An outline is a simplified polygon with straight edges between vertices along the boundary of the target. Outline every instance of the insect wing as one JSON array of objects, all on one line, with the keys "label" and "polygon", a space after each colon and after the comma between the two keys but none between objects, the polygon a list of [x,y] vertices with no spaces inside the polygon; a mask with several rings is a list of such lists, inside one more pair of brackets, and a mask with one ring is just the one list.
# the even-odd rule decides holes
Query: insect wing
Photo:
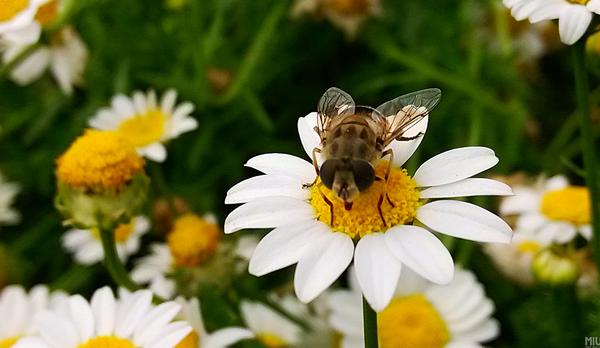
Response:
[{"label": "insect wing", "polygon": [[354,113],[355,103],[351,96],[347,93],[340,89],[335,87],[331,87],[324,93],[320,99],[317,107],[318,115],[318,131],[320,136],[323,136],[324,132],[327,131],[329,124],[332,118],[342,115]]}]

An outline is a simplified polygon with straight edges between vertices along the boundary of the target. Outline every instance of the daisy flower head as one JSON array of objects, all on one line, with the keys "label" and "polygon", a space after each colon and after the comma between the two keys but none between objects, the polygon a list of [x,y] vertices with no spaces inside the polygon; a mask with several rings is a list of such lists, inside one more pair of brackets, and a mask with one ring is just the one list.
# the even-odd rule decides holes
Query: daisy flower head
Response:
[{"label": "daisy flower head", "polygon": [[[391,302],[384,310],[377,314],[379,346],[383,348],[403,347],[408,348],[436,348],[481,347],[480,344],[494,339],[499,333],[499,323],[492,317],[495,307],[493,303],[486,295],[483,287],[470,271],[457,269],[455,278],[447,285],[432,284],[411,271],[403,272]],[[350,279],[351,289],[332,291],[329,296],[329,305],[331,312],[329,318],[330,325],[342,335],[342,348],[364,348],[361,294],[356,280]]]},{"label": "daisy flower head", "polygon": [[590,24],[594,13],[600,14],[600,0],[503,0],[504,5],[511,10],[512,16],[517,20],[529,19],[530,23],[537,23],[542,21],[558,19],[560,39],[564,44],[571,45],[576,42],[584,35]]},{"label": "daisy flower head", "polygon": [[264,304],[245,300],[241,304],[241,311],[242,317],[247,326],[253,333],[256,339],[261,342],[264,346],[271,348],[288,347],[297,345],[301,341],[302,333],[302,329],[294,323]]},{"label": "daisy flower head", "polygon": [[45,285],[38,285],[34,287],[28,292],[19,285],[10,285],[0,291],[0,318],[12,318],[12,320],[0,320],[0,348],[10,348],[22,337],[33,334],[36,332],[32,324],[34,315],[39,311],[51,308],[58,308],[67,297],[67,295],[59,291],[51,293]]},{"label": "daisy flower head", "polygon": [[[439,99],[439,90],[426,90],[398,98],[381,106],[380,111],[369,109],[370,114],[381,113],[388,116],[385,127],[397,128],[396,123],[419,118],[418,122],[402,133],[402,141],[394,140],[382,151],[392,155],[392,162],[375,157],[370,164],[360,160],[353,169],[367,174],[356,176],[360,182],[365,177],[372,180],[371,187],[355,190],[347,183],[355,179],[346,172],[332,172],[324,160],[331,159],[323,156],[335,148],[323,149],[323,142],[315,130],[320,122],[316,112],[298,119],[298,129],[303,147],[311,157],[315,151],[314,160],[322,175],[317,177],[312,163],[294,156],[276,153],[260,155],[249,160],[246,165],[265,173],[239,183],[229,190],[225,202],[231,204],[245,203],[229,214],[225,222],[225,234],[249,228],[275,228],[260,241],[249,264],[250,274],[260,276],[297,263],[294,279],[295,293],[302,302],[310,302],[335,281],[354,259],[360,286],[369,304],[376,310],[384,309],[391,299],[403,264],[436,283],[447,283],[452,279],[454,266],[451,255],[439,239],[427,229],[456,237],[483,242],[509,242],[512,234],[510,227],[501,218],[474,204],[448,198],[481,195],[512,195],[510,187],[495,180],[471,177],[494,166],[499,161],[493,151],[483,147],[467,147],[450,150],[425,161],[412,176],[402,166],[418,147],[426,130],[429,110],[420,105],[428,96]],[[353,124],[369,118],[364,115],[348,123],[338,122],[345,134],[360,134]],[[344,104],[337,107],[344,112],[354,109],[354,103],[347,94]],[[338,89],[333,95],[335,99],[342,100]],[[327,134],[339,135],[335,128]],[[332,123],[346,118],[339,116]],[[332,96],[329,90],[324,96]],[[349,205],[346,199],[353,198]]]},{"label": "daisy flower head", "polygon": [[0,3],[0,35],[2,35],[25,28],[33,23],[37,12],[40,6],[44,4],[47,0],[2,0]]},{"label": "daisy flower head", "polygon": [[500,207],[501,214],[509,216],[516,216],[516,229],[520,231],[526,231],[538,235],[541,240],[557,243],[567,243],[575,238],[579,234],[588,240],[592,238],[591,225],[591,214],[589,190],[585,187],[570,185],[566,176],[558,175],[550,178],[540,177],[534,185],[519,185],[514,188],[515,196],[507,197],[502,200]]},{"label": "daisy flower head", "polygon": [[196,129],[198,125],[196,120],[190,116],[194,109],[193,103],[185,102],[176,106],[177,92],[172,89],[167,91],[158,103],[156,93],[152,90],[145,94],[139,91],[134,92],[131,98],[124,95],[117,95],[112,98],[111,107],[101,109],[89,121],[90,126],[97,129],[115,131],[133,143],[139,154],[153,161],[162,162],[166,159],[167,155],[164,143],[179,136],[183,133]]},{"label": "daisy flower head", "polygon": [[[62,244],[69,252],[73,254],[76,261],[81,264],[88,265],[94,264],[104,259],[104,253],[99,232],[97,228],[85,229],[78,229],[74,228],[67,231],[62,239]],[[114,230],[116,246],[118,254],[121,260],[125,262],[129,256],[137,252],[140,245],[140,239],[142,235],[149,231],[150,227],[149,220],[144,216],[136,216],[128,223],[118,225]]]},{"label": "daisy flower head", "polygon": [[181,308],[177,303],[171,301],[156,305],[152,305],[152,293],[147,290],[140,290],[130,294],[123,290],[117,298],[109,287],[104,287],[95,291],[90,302],[79,295],[74,295],[66,299],[61,310],[46,310],[38,312],[34,317],[33,324],[38,333],[19,340],[12,348],[52,348],[56,347],[67,348],[103,348],[107,347],[122,348],[133,348],[137,347],[152,348],[174,348],[192,329],[188,323],[181,321],[173,321]]},{"label": "daisy flower head", "polygon": [[209,334],[204,325],[200,304],[197,298],[186,300],[179,296],[175,301],[180,304],[182,308],[180,317],[191,325],[192,330],[175,348],[226,348],[242,340],[254,338],[254,334],[248,329],[240,327],[231,327],[220,329]]},{"label": "daisy flower head", "polygon": [[15,224],[19,222],[21,217],[18,211],[12,207],[16,196],[19,192],[20,188],[18,184],[11,182],[7,182],[0,172],[0,225],[6,225]]}]

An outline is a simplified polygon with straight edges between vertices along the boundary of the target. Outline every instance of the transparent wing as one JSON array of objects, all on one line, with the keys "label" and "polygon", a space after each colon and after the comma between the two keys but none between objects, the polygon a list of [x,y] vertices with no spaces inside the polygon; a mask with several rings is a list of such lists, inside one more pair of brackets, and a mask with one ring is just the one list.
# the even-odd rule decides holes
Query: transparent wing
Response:
[{"label": "transparent wing", "polygon": [[328,128],[328,126],[332,118],[350,113],[354,113],[355,103],[351,96],[347,93],[340,89],[335,87],[331,87],[321,96],[317,108],[318,114],[317,131],[322,138],[324,133]]},{"label": "transparent wing", "polygon": [[400,140],[405,132],[427,116],[439,102],[441,98],[441,90],[436,88],[431,88],[414,92],[398,97],[379,106],[376,110],[386,117],[387,121],[387,126],[383,141],[386,146],[393,140],[396,139]]}]

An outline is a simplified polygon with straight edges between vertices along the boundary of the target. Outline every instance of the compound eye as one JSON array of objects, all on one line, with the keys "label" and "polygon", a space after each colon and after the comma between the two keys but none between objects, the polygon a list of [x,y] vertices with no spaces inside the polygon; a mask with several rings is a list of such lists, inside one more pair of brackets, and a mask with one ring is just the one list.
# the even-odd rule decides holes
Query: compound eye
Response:
[{"label": "compound eye", "polygon": [[324,185],[331,190],[333,183],[334,179],[337,168],[340,161],[331,159],[325,161],[321,166],[319,171],[321,180]]},{"label": "compound eye", "polygon": [[351,164],[354,177],[355,183],[358,189],[362,192],[369,188],[373,183],[375,179],[375,171],[371,163],[365,160],[353,160]]}]

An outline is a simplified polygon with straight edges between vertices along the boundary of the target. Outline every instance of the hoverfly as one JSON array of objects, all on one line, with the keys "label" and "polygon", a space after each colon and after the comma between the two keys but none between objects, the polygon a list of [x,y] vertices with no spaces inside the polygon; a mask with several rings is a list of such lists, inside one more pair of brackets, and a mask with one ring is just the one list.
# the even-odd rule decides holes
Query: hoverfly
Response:
[{"label": "hoverfly", "polygon": [[[388,147],[393,140],[406,141],[413,140],[423,135],[422,133],[408,137],[404,133],[425,118],[438,103],[441,97],[441,91],[436,88],[425,89],[398,97],[385,103],[374,109],[367,106],[357,106],[349,94],[333,86],[323,94],[318,103],[317,125],[314,129],[320,137],[321,146],[313,149],[312,159],[317,175],[325,186],[334,192],[335,196],[344,202],[345,209],[350,210],[354,199],[362,192],[366,191],[376,181],[387,183],[391,169],[394,154]],[[384,177],[376,176],[374,165],[385,156],[390,157]],[[378,201],[378,211],[385,226],[386,224],[381,208],[384,198],[383,191]],[[322,192],[321,194],[331,211],[331,224],[333,224],[333,204]],[[323,162],[319,167],[317,160],[317,153],[321,154]],[[386,192],[386,198],[390,205],[395,206]],[[318,181],[316,180],[307,186],[312,186]]]}]

